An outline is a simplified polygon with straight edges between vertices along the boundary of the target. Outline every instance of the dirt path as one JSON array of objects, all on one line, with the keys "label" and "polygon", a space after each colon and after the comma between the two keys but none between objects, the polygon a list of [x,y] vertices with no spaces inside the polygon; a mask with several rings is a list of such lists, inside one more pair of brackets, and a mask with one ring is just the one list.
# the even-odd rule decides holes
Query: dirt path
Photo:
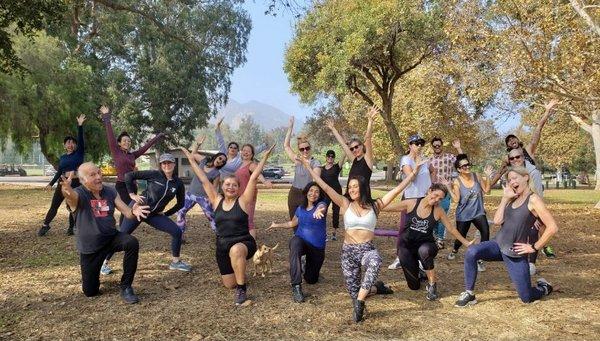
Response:
[{"label": "dirt path", "polygon": [[[387,266],[393,259],[395,244],[393,239],[377,238],[376,243],[384,259],[380,278],[393,286],[395,294],[385,297],[374,297],[368,300],[367,320],[359,325],[351,324],[351,302],[345,290],[339,263],[340,241],[328,243],[322,283],[303,287],[310,296],[305,304],[294,304],[291,299],[286,247],[290,232],[281,230],[259,235],[259,243],[280,244],[274,273],[264,278],[249,278],[249,293],[254,303],[250,307],[238,308],[233,307],[233,292],[222,288],[214,257],[214,236],[198,209],[193,209],[189,220],[191,225],[182,252],[183,259],[191,263],[193,271],[187,274],[168,270],[170,237],[143,224],[135,233],[141,244],[139,265],[134,286],[142,301],[139,305],[128,306],[120,302],[118,286],[121,256],[116,256],[113,263],[118,273],[102,278],[103,295],[88,300],[81,292],[78,259],[72,238],[64,234],[67,221],[66,211],[62,207],[47,238],[37,238],[35,234],[49,205],[51,194],[35,188],[0,184],[0,339],[12,340],[25,339],[62,340],[85,339],[201,340],[280,339],[438,339],[449,340],[476,339],[597,339],[600,334],[600,222],[600,213],[579,203],[550,203],[561,230],[553,243],[559,259],[549,260],[541,256],[538,266],[543,276],[558,287],[554,295],[539,302],[527,305],[520,303],[502,263],[487,264],[487,272],[480,274],[477,285],[478,305],[464,310],[452,306],[463,287],[462,250],[455,261],[445,260],[447,249],[441,251],[436,263],[441,299],[436,302],[426,302],[424,290],[411,291],[407,288],[401,271],[388,270]],[[273,220],[281,221],[286,217],[285,190],[262,191],[257,210],[257,226],[265,227]],[[380,226],[394,226],[397,219],[393,214],[381,214]],[[487,212],[492,212],[498,198],[490,198]]]}]

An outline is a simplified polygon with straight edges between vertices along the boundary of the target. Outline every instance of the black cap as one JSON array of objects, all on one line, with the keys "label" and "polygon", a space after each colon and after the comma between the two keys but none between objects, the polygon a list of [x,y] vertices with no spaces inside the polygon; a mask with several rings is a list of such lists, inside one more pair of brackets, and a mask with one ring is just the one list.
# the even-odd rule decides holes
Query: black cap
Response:
[{"label": "black cap", "polygon": [[326,157],[328,156],[332,156],[334,159],[336,155],[335,152],[336,151],[331,150],[328,150],[326,153]]}]

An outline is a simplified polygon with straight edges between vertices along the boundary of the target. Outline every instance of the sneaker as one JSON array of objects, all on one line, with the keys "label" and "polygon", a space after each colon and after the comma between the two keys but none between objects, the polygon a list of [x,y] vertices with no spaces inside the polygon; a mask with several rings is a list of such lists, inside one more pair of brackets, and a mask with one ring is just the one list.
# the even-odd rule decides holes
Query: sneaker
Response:
[{"label": "sneaker", "polygon": [[355,301],[354,299],[353,312],[353,320],[356,324],[364,320],[365,301],[360,300],[356,299]]},{"label": "sneaker", "polygon": [[448,260],[454,260],[456,257],[456,253],[458,252],[452,251],[448,254],[447,259]]},{"label": "sneaker", "polygon": [[70,236],[74,235],[74,228],[71,226],[69,226],[66,232],[66,235]]},{"label": "sneaker", "polygon": [[399,269],[401,268],[400,261],[398,257],[396,257],[396,258],[388,267],[388,269],[392,270]]},{"label": "sneaker", "polygon": [[552,294],[553,289],[552,285],[543,278],[539,278],[537,281],[537,287],[544,292],[544,296],[548,296],[551,292]]},{"label": "sneaker", "polygon": [[455,307],[465,307],[467,306],[476,304],[477,302],[475,295],[470,294],[469,292],[465,291],[460,294],[458,299],[455,303]]},{"label": "sneaker", "polygon": [[542,247],[542,251],[547,258],[556,258],[556,256],[552,247],[548,245],[543,248]]},{"label": "sneaker", "polygon": [[109,275],[113,272],[109,265],[106,263],[104,263],[101,268],[100,273],[103,275]]},{"label": "sneaker", "polygon": [[294,302],[300,303],[305,301],[305,297],[302,291],[302,288],[300,284],[296,284],[298,285],[292,285],[292,295]]},{"label": "sneaker", "polygon": [[477,263],[477,268],[478,272],[482,272],[486,271],[486,267],[483,260],[478,260]]},{"label": "sneaker", "polygon": [[131,286],[130,286],[121,290],[121,296],[125,303],[130,304],[134,304],[139,302],[139,298],[138,297],[134,292]]},{"label": "sneaker", "polygon": [[38,230],[37,235],[40,237],[45,236],[50,229],[50,226],[48,225],[42,225],[42,227]]},{"label": "sneaker", "polygon": [[392,289],[386,286],[385,285],[382,281],[375,281],[377,282],[373,285],[375,286],[377,290],[376,294],[382,295],[386,295],[393,294],[394,292]]},{"label": "sneaker", "polygon": [[537,271],[535,264],[530,262],[529,264],[529,268],[530,276],[536,275]]},{"label": "sneaker", "polygon": [[235,305],[237,306],[241,305],[247,301],[247,293],[245,288],[236,287],[235,298]]},{"label": "sneaker", "polygon": [[182,271],[187,272],[191,271],[191,266],[188,264],[180,260],[177,262],[171,262],[169,266],[169,269],[172,270],[178,270]]},{"label": "sneaker", "polygon": [[437,300],[439,296],[438,297],[437,288],[437,284],[435,283],[431,284],[427,284],[426,287],[427,294],[426,297],[427,300],[432,301]]}]

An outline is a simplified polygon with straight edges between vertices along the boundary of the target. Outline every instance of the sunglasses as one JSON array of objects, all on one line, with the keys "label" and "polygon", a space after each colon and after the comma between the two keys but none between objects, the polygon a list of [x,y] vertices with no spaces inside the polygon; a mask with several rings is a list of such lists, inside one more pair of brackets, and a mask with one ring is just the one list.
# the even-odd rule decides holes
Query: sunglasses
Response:
[{"label": "sunglasses", "polygon": [[359,144],[354,146],[349,147],[350,151],[353,151],[357,149],[362,145]]},{"label": "sunglasses", "polygon": [[299,149],[298,147],[299,151],[303,152],[312,150],[311,149],[311,147],[309,146],[301,148],[299,146]]},{"label": "sunglasses", "polygon": [[326,158],[335,158],[335,156],[331,155],[327,155]]},{"label": "sunglasses", "polygon": [[510,157],[508,158],[510,162],[511,161],[516,159],[519,160],[517,159],[521,159],[522,156],[520,155],[515,155],[517,156]]},{"label": "sunglasses", "polygon": [[470,164],[468,163],[464,164],[463,164],[458,167],[461,169],[465,169],[470,167]]},{"label": "sunglasses", "polygon": [[424,146],[424,142],[420,141],[416,142],[409,143],[420,147],[422,147]]},{"label": "sunglasses", "polygon": [[435,148],[440,148],[443,146],[440,144],[433,144],[432,147]]}]

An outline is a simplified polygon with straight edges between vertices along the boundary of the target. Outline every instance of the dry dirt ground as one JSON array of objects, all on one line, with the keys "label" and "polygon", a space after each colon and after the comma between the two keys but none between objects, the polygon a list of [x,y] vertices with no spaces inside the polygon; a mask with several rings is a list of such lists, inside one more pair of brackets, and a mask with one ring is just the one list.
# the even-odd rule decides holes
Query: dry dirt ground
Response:
[{"label": "dry dirt ground", "polygon": [[[452,305],[463,288],[462,249],[455,261],[445,260],[448,249],[441,251],[436,264],[439,275],[440,301],[426,301],[424,290],[409,291],[400,270],[388,270],[387,266],[394,258],[394,239],[377,238],[376,243],[385,261],[379,277],[395,289],[394,295],[371,297],[367,302],[367,320],[357,325],[351,322],[351,301],[345,289],[339,263],[341,241],[329,242],[321,282],[316,285],[304,285],[304,291],[311,295],[306,303],[296,304],[291,301],[287,260],[287,243],[291,232],[282,230],[259,234],[259,243],[273,244],[280,243],[274,272],[265,278],[249,277],[249,292],[254,304],[237,309],[233,304],[233,292],[222,287],[214,257],[214,237],[198,208],[191,210],[189,234],[181,256],[194,267],[191,273],[168,271],[169,251],[169,236],[143,224],[135,233],[141,244],[139,264],[134,286],[142,301],[135,306],[121,303],[118,286],[121,256],[116,256],[113,263],[117,273],[101,278],[103,295],[89,299],[81,293],[78,261],[73,238],[65,235],[66,211],[62,207],[47,238],[38,238],[35,234],[49,205],[51,193],[35,188],[0,184],[0,339],[15,340],[131,339],[208,340],[275,339],[437,339],[450,340],[473,339],[598,339],[600,334],[600,212],[591,208],[599,196],[590,191],[567,200],[549,199],[550,207],[559,223],[560,232],[552,243],[559,255],[555,261],[540,257],[538,268],[543,276],[557,287],[555,293],[539,302],[527,305],[520,303],[502,263],[487,263],[488,270],[479,276],[476,291],[479,304],[463,310]],[[273,220],[284,220],[286,213],[286,190],[262,190],[257,209],[257,226],[265,227]],[[379,226],[394,226],[398,216],[382,213]],[[487,200],[487,210],[492,213],[500,198],[491,196]]]}]

